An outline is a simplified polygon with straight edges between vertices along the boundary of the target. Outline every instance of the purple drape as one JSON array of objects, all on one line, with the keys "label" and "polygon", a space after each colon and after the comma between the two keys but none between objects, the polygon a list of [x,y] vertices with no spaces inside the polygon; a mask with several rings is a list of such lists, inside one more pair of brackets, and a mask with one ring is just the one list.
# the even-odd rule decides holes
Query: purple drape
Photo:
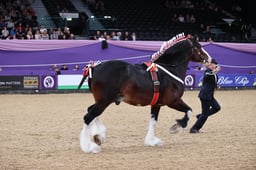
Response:
[{"label": "purple drape", "polygon": [[[150,56],[161,47],[163,41],[108,41],[108,48],[102,49],[100,41],[94,40],[0,40],[0,67],[2,71],[20,69],[35,69],[42,70],[49,69],[54,63],[59,65],[64,63],[68,65],[80,64],[81,66],[93,60],[94,61],[99,60],[103,61],[116,59],[119,60],[124,60],[131,63],[139,63],[150,60]],[[204,48],[211,56],[217,60],[222,67],[222,72],[244,72],[246,73],[252,70],[256,71],[256,44],[234,43],[216,43],[200,42]],[[199,63],[190,63],[190,68],[192,68]]]}]

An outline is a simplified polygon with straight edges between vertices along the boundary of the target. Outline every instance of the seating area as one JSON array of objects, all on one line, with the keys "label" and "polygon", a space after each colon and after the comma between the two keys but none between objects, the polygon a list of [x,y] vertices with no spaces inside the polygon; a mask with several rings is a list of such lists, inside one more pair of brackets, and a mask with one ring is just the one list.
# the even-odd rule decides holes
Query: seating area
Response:
[{"label": "seating area", "polygon": [[[244,20],[245,14],[240,11],[245,6],[239,6],[239,4],[234,2],[226,2],[219,0],[207,0],[203,1],[191,0],[184,0],[180,1],[176,0],[144,1],[131,0],[127,1],[113,0],[75,0],[83,2],[87,6],[94,17],[88,18],[87,14],[83,11],[79,11],[74,5],[75,1],[67,0],[41,0],[49,13],[49,17],[54,21],[56,28],[53,29],[68,27],[72,33],[86,39],[92,39],[97,31],[106,32],[110,37],[112,32],[120,32],[124,34],[125,32],[136,33],[136,40],[160,41],[164,41],[180,32],[188,33],[193,35],[197,34],[201,42],[211,41],[218,42],[250,42],[249,37],[251,27],[256,26],[249,20]],[[12,5],[19,6],[17,3],[23,3],[26,8],[19,12],[25,15],[19,18],[23,23],[23,27],[30,26],[35,30],[39,25],[36,20],[36,15],[30,5],[30,1],[26,0],[18,1],[14,0]],[[0,34],[2,33],[3,27],[2,25],[8,22],[3,20],[10,11],[11,1],[3,0],[0,4],[2,7],[0,11]],[[70,20],[61,18],[59,12],[74,13],[78,13],[79,18]],[[27,39],[24,35],[17,39]],[[31,14],[28,17],[26,13]],[[231,23],[230,18],[233,20]]]},{"label": "seating area", "polygon": [[[57,28],[58,27],[63,28],[66,26],[70,28],[71,28],[72,32],[77,35],[82,34],[83,28],[81,27],[81,23],[83,23],[82,19],[88,17],[82,12],[80,12],[78,11],[70,0],[42,0],[42,1],[46,8],[50,16],[54,22]],[[61,18],[59,14],[60,12],[67,13],[77,13],[79,14],[79,18],[73,18],[72,21],[68,21],[65,19]]]},{"label": "seating area", "polygon": [[[149,1],[139,2],[135,0],[124,1],[114,0],[102,1],[104,4],[104,8],[97,8],[94,6],[90,6],[90,8],[95,17],[101,19],[99,20],[104,27],[102,31],[107,31],[109,34],[111,31],[132,32],[136,32],[138,40],[151,40],[155,41],[160,40],[166,40],[179,32],[185,32],[199,35],[201,41],[207,41],[226,42],[230,41],[235,42],[241,42],[241,36],[239,33],[240,25],[234,26],[237,28],[231,28],[222,18],[229,18],[228,14],[223,12],[221,8],[216,3],[212,3],[209,1],[198,1],[194,0],[178,1],[173,0],[157,1]],[[194,18],[194,22],[187,21],[187,20],[192,14]],[[92,29],[89,33],[91,36],[95,33],[96,29]],[[183,16],[184,21],[179,21],[179,15]]]},{"label": "seating area", "polygon": [[37,17],[33,8],[28,0],[18,1],[13,1],[4,0],[0,1],[0,39],[10,39],[11,36],[15,36],[18,39],[22,39],[25,37],[25,33],[29,28],[33,28],[38,27]]}]

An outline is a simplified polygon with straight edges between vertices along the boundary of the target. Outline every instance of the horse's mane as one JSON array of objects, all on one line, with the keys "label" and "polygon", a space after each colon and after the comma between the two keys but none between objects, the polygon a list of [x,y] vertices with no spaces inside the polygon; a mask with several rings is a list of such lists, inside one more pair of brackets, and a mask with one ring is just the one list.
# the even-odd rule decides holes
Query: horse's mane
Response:
[{"label": "horse's mane", "polygon": [[175,45],[180,42],[187,40],[187,39],[191,37],[187,36],[186,37],[184,33],[180,33],[173,37],[169,40],[163,43],[159,50],[152,55],[151,57],[151,61],[154,62],[162,56],[166,51],[167,50]]}]

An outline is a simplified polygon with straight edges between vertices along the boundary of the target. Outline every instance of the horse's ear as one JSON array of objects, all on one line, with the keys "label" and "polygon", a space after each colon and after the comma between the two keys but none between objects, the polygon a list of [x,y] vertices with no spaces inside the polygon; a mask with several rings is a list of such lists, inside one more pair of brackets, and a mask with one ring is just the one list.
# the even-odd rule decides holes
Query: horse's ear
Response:
[{"label": "horse's ear", "polygon": [[191,38],[191,35],[189,34],[187,34],[186,38],[189,39]]}]

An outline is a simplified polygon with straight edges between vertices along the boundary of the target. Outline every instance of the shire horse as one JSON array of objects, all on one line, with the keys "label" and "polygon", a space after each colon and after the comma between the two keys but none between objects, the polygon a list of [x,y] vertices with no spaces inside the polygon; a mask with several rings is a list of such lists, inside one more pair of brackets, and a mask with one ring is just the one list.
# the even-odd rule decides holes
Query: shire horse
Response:
[{"label": "shire horse", "polygon": [[162,140],[154,135],[154,131],[158,118],[159,113],[161,106],[166,106],[185,113],[184,117],[176,120],[176,124],[171,127],[170,132],[174,133],[186,127],[192,110],[181,98],[184,92],[184,79],[189,61],[200,62],[205,62],[210,59],[210,57],[200,44],[196,39],[182,33],[175,36],[161,46],[160,50],[153,54],[150,61],[146,63],[136,64],[132,64],[118,60],[112,60],[96,64],[88,64],[83,74],[83,77],[77,89],[79,89],[87,77],[89,88],[93,95],[95,103],[88,107],[88,113],[84,115],[84,124],[80,134],[80,148],[87,153],[97,153],[101,151],[100,145],[103,143],[105,138],[106,128],[100,118],[100,116],[103,112],[111,103],[120,104],[122,101],[131,105],[138,106],[144,106],[151,105],[151,117],[149,123],[148,131],[145,138],[144,144],[147,146],[159,146],[163,144]]}]

